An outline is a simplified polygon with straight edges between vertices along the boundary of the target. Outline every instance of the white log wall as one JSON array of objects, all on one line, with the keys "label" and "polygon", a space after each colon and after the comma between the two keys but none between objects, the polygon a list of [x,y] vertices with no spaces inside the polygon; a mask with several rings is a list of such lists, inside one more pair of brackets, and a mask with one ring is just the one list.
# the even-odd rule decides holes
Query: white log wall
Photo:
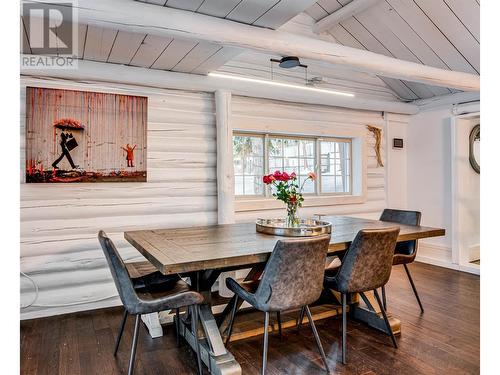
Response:
[{"label": "white log wall", "polygon": [[[96,236],[99,229],[105,230],[115,242],[126,260],[141,259],[141,255],[123,239],[123,230],[157,227],[175,227],[213,224],[217,223],[216,148],[215,107],[213,93],[202,93],[155,89],[111,84],[74,83],[63,81],[21,77],[21,177],[24,169],[25,92],[26,86],[36,86],[119,93],[148,96],[148,183],[21,184],[21,270],[32,277],[39,287],[39,295],[33,306],[21,310],[22,318],[38,317],[119,304],[117,294]],[[21,277],[21,302],[23,306],[31,302],[34,296],[34,288],[30,281]]]},{"label": "white log wall", "polygon": [[[32,306],[21,310],[21,317],[25,319],[116,305],[120,304],[111,276],[96,237],[99,229],[105,230],[115,242],[126,261],[143,259],[123,238],[123,230],[217,224],[216,135],[214,94],[150,88],[110,83],[74,82],[63,80],[22,76],[21,83],[21,270],[32,277],[39,287],[39,296]],[[107,92],[148,96],[148,183],[38,184],[24,184],[24,162],[25,86],[35,86]],[[233,96],[231,121],[234,128],[312,134],[334,135],[365,132],[367,143],[367,195],[365,203],[305,208],[300,212],[303,216],[317,213],[353,215],[360,217],[376,218],[386,205],[386,183],[385,168],[377,167],[371,134],[364,127],[369,124],[384,128],[385,123],[382,112],[364,111]],[[249,221],[259,217],[282,216],[282,210],[236,212],[236,221]],[[34,289],[29,279],[21,277],[21,305],[28,305],[34,298]],[[385,162],[385,139],[381,152]]]},{"label": "white log wall", "polygon": [[[318,106],[294,103],[290,103],[252,98],[233,96],[232,105],[232,113],[233,129],[238,130],[277,133],[288,132],[294,134],[330,136],[349,136],[356,137],[361,133],[365,133],[367,145],[367,194],[365,203],[353,204],[342,204],[330,206],[312,207],[306,207],[299,209],[299,215],[304,216],[320,214],[348,215],[369,218],[377,218],[386,206],[385,177],[385,167],[377,167],[374,147],[375,141],[370,132],[366,129],[366,125],[372,125],[382,128],[386,127],[382,112],[353,110],[337,107]],[[260,218],[281,217],[285,215],[285,207],[281,210],[261,210],[236,212],[236,222],[250,221]],[[382,157],[385,162],[385,140],[382,136]]]}]

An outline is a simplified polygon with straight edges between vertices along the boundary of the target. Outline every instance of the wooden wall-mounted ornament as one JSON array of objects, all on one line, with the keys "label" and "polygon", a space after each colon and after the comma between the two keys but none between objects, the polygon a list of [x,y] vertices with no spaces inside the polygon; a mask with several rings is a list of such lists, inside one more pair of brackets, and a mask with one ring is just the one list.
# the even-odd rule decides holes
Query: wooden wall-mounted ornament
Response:
[{"label": "wooden wall-mounted ornament", "polygon": [[379,128],[374,126],[368,125],[367,124],[367,129],[372,133],[375,139],[375,149],[377,161],[377,165],[380,167],[384,167],[383,162],[381,156],[381,136],[382,130]]}]

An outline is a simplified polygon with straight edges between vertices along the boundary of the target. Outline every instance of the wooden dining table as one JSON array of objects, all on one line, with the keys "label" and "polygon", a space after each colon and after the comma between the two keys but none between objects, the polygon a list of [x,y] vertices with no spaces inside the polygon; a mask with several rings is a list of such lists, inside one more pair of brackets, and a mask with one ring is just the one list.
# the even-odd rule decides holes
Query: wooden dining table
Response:
[{"label": "wooden dining table", "polygon": [[[235,303],[241,304],[241,299],[232,298],[221,313],[215,318],[212,308],[212,288],[222,272],[251,268],[245,280],[259,279],[277,240],[285,238],[256,232],[256,223],[231,224],[171,229],[159,229],[126,231],[123,237],[128,241],[163,274],[179,274],[184,277],[189,277],[192,288],[199,291],[204,295],[206,303],[201,306],[200,317],[203,334],[200,347],[202,360],[212,374],[241,374],[241,367],[231,353],[226,349],[223,339],[227,332],[230,311]],[[404,225],[396,223],[342,216],[323,216],[322,220],[332,222],[331,238],[328,255],[341,255],[347,249],[359,230],[364,229],[386,228],[396,226],[400,228],[398,242],[445,235],[445,229],[420,226]],[[374,308],[369,296],[364,295],[362,299],[351,297],[349,307],[352,317],[382,331],[387,330],[378,310]],[[194,337],[189,325],[184,323],[190,318],[186,317],[180,321],[180,333],[196,351]],[[400,320],[391,316],[390,323],[396,333],[400,332]],[[334,301],[336,295],[330,294]]]}]

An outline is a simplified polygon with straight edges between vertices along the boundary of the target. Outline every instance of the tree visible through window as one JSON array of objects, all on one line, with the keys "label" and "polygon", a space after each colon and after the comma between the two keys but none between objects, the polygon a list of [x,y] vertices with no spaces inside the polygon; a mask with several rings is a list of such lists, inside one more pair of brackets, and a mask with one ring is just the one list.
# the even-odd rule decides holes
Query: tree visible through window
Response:
[{"label": "tree visible through window", "polygon": [[253,136],[233,136],[233,154],[235,185],[235,195],[263,195],[264,191],[262,180],[264,172],[264,156],[263,137]]},{"label": "tree visible through window", "polygon": [[262,179],[263,175],[277,170],[296,173],[300,184],[305,181],[309,172],[314,171],[319,177],[316,182],[309,180],[304,187],[304,193],[309,194],[351,194],[351,140],[335,138],[299,137],[287,137],[275,135],[234,134],[233,139],[233,151],[235,186],[235,196],[267,196],[273,193],[264,186]]}]

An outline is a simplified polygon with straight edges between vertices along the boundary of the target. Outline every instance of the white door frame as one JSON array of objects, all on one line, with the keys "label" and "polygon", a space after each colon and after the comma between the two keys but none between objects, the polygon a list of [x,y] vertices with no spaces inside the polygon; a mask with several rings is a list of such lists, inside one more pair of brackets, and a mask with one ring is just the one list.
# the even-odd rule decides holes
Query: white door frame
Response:
[{"label": "white door frame", "polygon": [[456,264],[460,270],[473,273],[479,274],[479,265],[469,263],[467,248],[465,249],[460,238],[460,220],[462,213],[458,201],[461,191],[461,172],[457,162],[458,157],[458,130],[461,125],[461,120],[466,119],[471,119],[480,116],[479,107],[479,102],[475,105],[467,104],[466,114],[460,108],[460,106],[454,107],[453,112],[454,114],[451,118],[451,217],[452,263]]}]

